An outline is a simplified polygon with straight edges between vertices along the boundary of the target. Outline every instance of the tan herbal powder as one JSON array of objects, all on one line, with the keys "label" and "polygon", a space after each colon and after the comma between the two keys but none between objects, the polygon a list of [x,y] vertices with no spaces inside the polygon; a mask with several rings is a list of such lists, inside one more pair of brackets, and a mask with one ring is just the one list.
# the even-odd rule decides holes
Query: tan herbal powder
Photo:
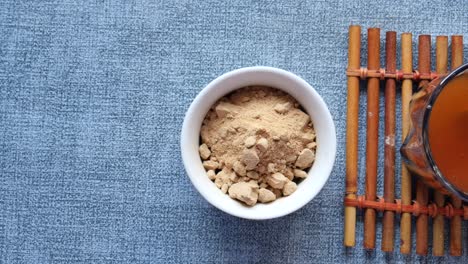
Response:
[{"label": "tan herbal powder", "polygon": [[315,133],[308,114],[301,110],[296,100],[289,95],[279,90],[271,88],[257,86],[242,88],[220,99],[210,110],[206,116],[201,129],[201,136],[202,144],[199,149],[202,160],[208,176],[224,193],[229,193],[230,197],[241,201],[248,205],[270,202],[280,197],[289,195],[296,190],[298,181],[308,176],[305,170],[311,166],[315,158]]}]

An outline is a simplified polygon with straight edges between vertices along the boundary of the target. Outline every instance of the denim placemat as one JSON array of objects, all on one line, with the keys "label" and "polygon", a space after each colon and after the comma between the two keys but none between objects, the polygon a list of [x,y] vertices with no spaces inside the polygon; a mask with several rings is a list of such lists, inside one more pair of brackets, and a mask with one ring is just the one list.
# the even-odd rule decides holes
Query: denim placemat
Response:
[{"label": "denim placemat", "polygon": [[[388,30],[418,34],[463,34],[468,43],[468,1],[251,1],[163,1],[151,0],[129,1],[27,1],[5,0],[0,3],[0,263],[251,263],[360,263],[429,261],[467,262],[467,223],[464,228],[465,256],[460,258],[402,257],[398,252],[386,255],[379,250],[367,254],[362,248],[362,221],[357,226],[357,248],[346,251],[343,247],[343,216],[342,203],[344,184],[346,97],[347,32],[349,24],[362,24],[364,29],[373,26]],[[280,67],[298,74],[316,88],[328,104],[337,126],[338,152],[335,168],[325,188],[313,201],[297,212],[276,220],[257,222],[232,217],[212,207],[191,186],[181,162],[179,147],[179,135],[184,114],[190,103],[205,84],[226,71],[253,65]],[[378,224],[376,247],[380,248],[381,228]],[[362,130],[360,151],[364,153],[364,130]],[[364,121],[365,106],[361,105],[361,121]],[[364,165],[364,155],[359,162]]]}]

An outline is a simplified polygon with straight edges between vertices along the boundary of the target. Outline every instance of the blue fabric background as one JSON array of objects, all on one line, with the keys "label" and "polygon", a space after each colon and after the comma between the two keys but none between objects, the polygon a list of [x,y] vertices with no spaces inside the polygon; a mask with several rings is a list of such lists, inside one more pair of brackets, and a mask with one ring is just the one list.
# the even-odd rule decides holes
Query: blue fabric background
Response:
[{"label": "blue fabric background", "polygon": [[[397,253],[385,255],[378,249],[373,254],[362,250],[362,221],[357,225],[357,248],[348,250],[343,249],[343,216],[342,203],[344,184],[346,97],[347,32],[349,24],[362,24],[364,29],[374,26],[387,30],[420,34],[463,34],[468,44],[468,1],[261,1],[162,1],[152,0],[130,1],[27,1],[3,0],[0,7],[0,263],[248,263],[316,263],[435,262],[442,261],[468,263],[467,223],[464,228],[465,256],[460,258],[404,257]],[[208,204],[191,186],[181,162],[179,147],[179,135],[185,111],[198,92],[210,81],[226,71],[252,65],[264,65],[282,68],[298,74],[316,88],[328,104],[337,126],[338,150],[336,165],[328,183],[318,197],[302,209],[288,216],[275,220],[259,222],[243,220],[225,214]],[[361,175],[364,176],[364,156],[360,155]],[[363,132],[365,107],[362,103],[361,128]],[[361,133],[361,154],[364,154],[364,133]],[[377,247],[380,248],[381,227],[379,223]],[[379,178],[379,192],[383,188]]]}]

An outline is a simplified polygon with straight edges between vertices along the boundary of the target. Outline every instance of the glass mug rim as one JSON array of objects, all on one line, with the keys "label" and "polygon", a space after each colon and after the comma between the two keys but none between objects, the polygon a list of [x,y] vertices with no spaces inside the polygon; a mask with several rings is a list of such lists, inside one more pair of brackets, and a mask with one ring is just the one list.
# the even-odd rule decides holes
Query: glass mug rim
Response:
[{"label": "glass mug rim", "polygon": [[452,80],[456,77],[462,74],[468,74],[468,63],[460,66],[451,72],[446,76],[441,81],[434,90],[429,99],[429,101],[424,112],[422,128],[423,136],[423,146],[425,154],[431,168],[435,175],[437,179],[447,190],[456,195],[463,200],[468,201],[468,193],[462,191],[455,186],[447,180],[439,169],[432,155],[428,137],[429,121],[432,110],[437,98],[440,94],[445,86]]}]

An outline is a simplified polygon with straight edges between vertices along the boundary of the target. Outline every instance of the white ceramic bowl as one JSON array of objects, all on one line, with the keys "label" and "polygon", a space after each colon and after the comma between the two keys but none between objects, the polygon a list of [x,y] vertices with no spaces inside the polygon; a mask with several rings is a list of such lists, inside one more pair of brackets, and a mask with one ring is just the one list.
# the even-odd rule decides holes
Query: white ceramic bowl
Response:
[{"label": "white ceramic bowl", "polygon": [[[301,78],[289,72],[276,68],[259,66],[243,68],[226,73],[212,81],[199,93],[190,106],[185,117],[181,134],[181,154],[186,171],[194,186],[206,200],[216,207],[225,212],[238,217],[258,220],[275,218],[286,215],[297,210],[313,199],[320,191],[329,177],[335,160],[336,148],[336,138],[335,127],[330,113],[325,103],[319,94],[306,82]],[[310,116],[316,132],[317,147],[316,159],[308,173],[308,177],[298,184],[298,189],[290,196],[281,198],[271,203],[265,204],[257,204],[252,207],[245,206],[222,193],[207,176],[198,153],[201,124],[210,108],[218,99],[236,89],[250,85],[263,85],[283,90],[295,98],[300,103]]]}]

